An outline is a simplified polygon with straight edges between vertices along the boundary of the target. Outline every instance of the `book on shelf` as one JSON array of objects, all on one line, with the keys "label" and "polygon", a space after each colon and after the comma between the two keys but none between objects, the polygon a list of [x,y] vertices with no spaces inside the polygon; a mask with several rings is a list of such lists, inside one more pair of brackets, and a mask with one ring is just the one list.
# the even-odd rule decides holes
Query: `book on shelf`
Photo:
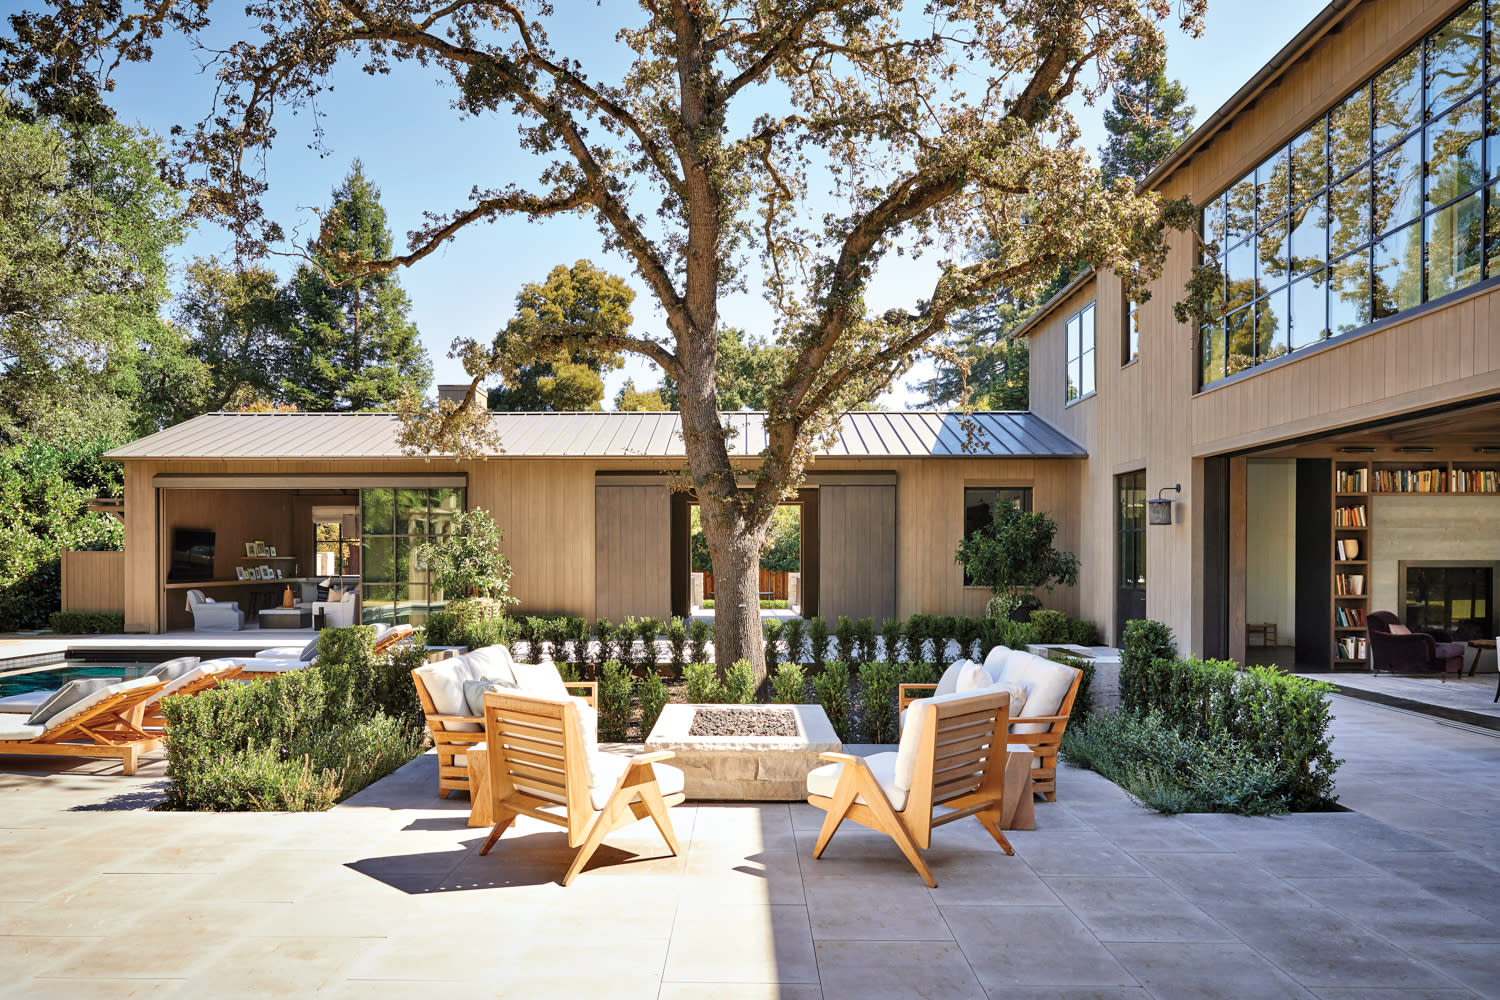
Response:
[{"label": "book on shelf", "polygon": [[1442,468],[1418,469],[1377,470],[1375,477],[1375,491],[1391,493],[1429,493],[1448,492],[1448,471]]},{"label": "book on shelf", "polygon": [[1361,637],[1350,636],[1339,639],[1337,644],[1339,649],[1341,658],[1351,660],[1362,660],[1366,658],[1367,646],[1367,640]]},{"label": "book on shelf", "polygon": [[1335,547],[1335,556],[1338,561],[1346,561],[1345,547],[1343,539],[1337,539]]},{"label": "book on shelf", "polygon": [[1368,492],[1368,470],[1364,468],[1346,470],[1338,470],[1336,476],[1336,491],[1343,493],[1361,493]]},{"label": "book on shelf", "polygon": [[1500,473],[1491,469],[1476,469],[1474,470],[1455,470],[1453,481],[1453,492],[1466,493],[1500,493]]},{"label": "book on shelf", "polygon": [[1356,608],[1336,607],[1335,610],[1337,626],[1341,628],[1362,628],[1365,624],[1364,613],[1362,609]]},{"label": "book on shelf", "polygon": [[1366,511],[1364,505],[1355,506],[1340,506],[1335,509],[1335,527],[1366,527]]}]

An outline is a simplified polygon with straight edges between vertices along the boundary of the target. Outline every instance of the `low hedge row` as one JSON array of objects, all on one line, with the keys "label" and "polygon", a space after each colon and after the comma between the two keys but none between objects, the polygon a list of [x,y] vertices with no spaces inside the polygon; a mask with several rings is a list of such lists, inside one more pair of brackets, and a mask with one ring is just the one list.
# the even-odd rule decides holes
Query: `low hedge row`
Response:
[{"label": "low hedge row", "polygon": [[[1273,667],[1241,667],[1232,661],[1177,658],[1171,629],[1159,622],[1131,622],[1124,631],[1119,682],[1122,706],[1114,718],[1104,717],[1068,730],[1063,754],[1082,766],[1094,766],[1150,804],[1180,812],[1176,799],[1212,811],[1301,811],[1329,808],[1335,801],[1335,773],[1342,762],[1333,756],[1330,732],[1332,685],[1282,673]],[[1196,772],[1185,769],[1195,753],[1203,763]],[[1177,742],[1165,741],[1164,728],[1175,734]]]},{"label": "low hedge row", "polygon": [[411,760],[425,748],[423,717],[409,671],[425,659],[424,638],[420,632],[384,657],[373,655],[373,638],[366,628],[325,629],[320,640],[318,660],[312,667],[247,684],[227,684],[188,698],[167,698],[162,705],[167,722],[168,809],[213,811],[302,811],[326,809]]},{"label": "low hedge row", "polygon": [[116,612],[94,612],[60,611],[51,613],[48,620],[50,629],[55,632],[66,634],[122,633],[124,629],[124,615]]}]

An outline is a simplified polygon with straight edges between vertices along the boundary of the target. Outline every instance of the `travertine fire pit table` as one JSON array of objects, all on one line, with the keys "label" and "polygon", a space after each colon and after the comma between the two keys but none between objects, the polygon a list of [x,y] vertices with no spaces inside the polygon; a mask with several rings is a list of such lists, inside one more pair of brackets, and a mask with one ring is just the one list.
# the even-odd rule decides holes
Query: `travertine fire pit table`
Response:
[{"label": "travertine fire pit table", "polygon": [[[718,705],[668,704],[645,742],[645,751],[670,750],[676,755],[669,763],[684,772],[686,797],[691,800],[743,800],[798,801],[806,799],[806,774],[823,763],[817,758],[820,753],[844,749],[821,705]],[[728,708],[737,712],[790,713],[796,725],[796,736],[720,735],[689,735],[698,711],[721,712]],[[722,725],[710,725],[699,728],[727,728]]]}]

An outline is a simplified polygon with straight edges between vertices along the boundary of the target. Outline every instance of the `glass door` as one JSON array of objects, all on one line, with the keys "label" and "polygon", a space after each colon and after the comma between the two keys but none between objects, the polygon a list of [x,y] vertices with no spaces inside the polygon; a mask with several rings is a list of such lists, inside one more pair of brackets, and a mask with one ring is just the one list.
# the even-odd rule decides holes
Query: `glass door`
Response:
[{"label": "glass door", "polygon": [[1128,621],[1146,618],[1146,553],[1145,548],[1146,504],[1145,471],[1116,476],[1116,522],[1117,538],[1116,553],[1117,581],[1116,644],[1120,642],[1120,634]]}]

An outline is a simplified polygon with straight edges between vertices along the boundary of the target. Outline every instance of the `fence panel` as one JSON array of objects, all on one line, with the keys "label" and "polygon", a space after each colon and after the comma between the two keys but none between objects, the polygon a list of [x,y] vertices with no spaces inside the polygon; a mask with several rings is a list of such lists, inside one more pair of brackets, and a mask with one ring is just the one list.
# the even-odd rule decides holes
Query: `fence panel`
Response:
[{"label": "fence panel", "polygon": [[61,556],[61,606],[63,611],[81,611],[124,612],[124,583],[125,551],[64,551]]}]

